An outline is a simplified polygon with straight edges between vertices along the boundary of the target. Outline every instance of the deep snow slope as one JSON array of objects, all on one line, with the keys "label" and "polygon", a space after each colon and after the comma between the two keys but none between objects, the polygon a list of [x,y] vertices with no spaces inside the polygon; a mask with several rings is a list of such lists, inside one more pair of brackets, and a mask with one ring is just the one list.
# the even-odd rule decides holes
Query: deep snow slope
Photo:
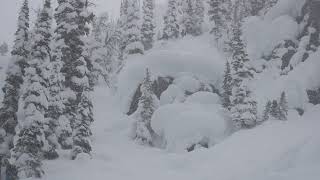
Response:
[{"label": "deep snow slope", "polygon": [[[144,69],[148,67],[156,75],[179,76],[179,73],[191,73],[217,84],[221,81],[225,59],[212,46],[206,35],[196,39],[188,38],[164,44],[160,44],[144,56],[131,57],[120,74],[118,88],[116,94],[103,86],[97,87],[93,95],[95,121],[93,125],[93,150],[92,157],[82,157],[74,161],[69,160],[68,152],[60,152],[64,155],[58,160],[44,162],[46,174],[44,180],[99,180],[103,179],[120,180],[145,180],[149,179],[158,180],[196,180],[210,180],[214,179],[225,180],[318,180],[320,176],[320,143],[319,139],[320,135],[319,126],[320,106],[311,106],[306,109],[304,116],[299,116],[296,111],[291,109],[295,107],[295,101],[299,101],[302,95],[296,93],[299,89],[291,86],[301,87],[311,82],[309,77],[314,77],[314,72],[310,66],[319,64],[311,60],[305,64],[298,67],[287,76],[280,76],[271,68],[256,76],[252,83],[252,87],[259,104],[260,113],[265,101],[270,98],[277,98],[288,84],[288,91],[290,110],[288,121],[284,122],[278,121],[269,121],[253,129],[239,131],[224,139],[208,149],[197,149],[190,153],[158,149],[137,144],[130,139],[130,132],[133,120],[124,114],[123,103],[130,99],[139,82],[143,79]],[[309,81],[294,82],[299,73],[307,69],[312,70],[299,79],[304,79]],[[298,104],[305,104],[304,101]]]},{"label": "deep snow slope", "polygon": [[92,159],[85,157],[72,161],[67,159],[67,154],[56,161],[49,161],[45,162],[46,180],[68,180],[72,179],[81,180],[99,180],[103,179],[120,180],[145,180],[151,178],[155,180],[173,179],[196,180],[194,179],[207,180],[217,179],[222,180],[297,180],[305,179],[308,180],[318,180],[320,176],[320,159],[318,154],[320,150],[319,132],[320,122],[318,118],[320,115],[320,107],[315,107],[306,112],[304,118],[300,118],[292,112],[287,122],[271,121],[251,130],[244,130],[236,133],[222,142],[209,149],[199,149],[191,153],[170,153],[166,151],[138,145],[131,141],[129,137],[130,125],[131,120],[122,114],[119,108],[117,100],[111,92],[105,87],[98,87],[94,92],[95,120],[93,130],[94,134],[93,139],[93,148]]}]

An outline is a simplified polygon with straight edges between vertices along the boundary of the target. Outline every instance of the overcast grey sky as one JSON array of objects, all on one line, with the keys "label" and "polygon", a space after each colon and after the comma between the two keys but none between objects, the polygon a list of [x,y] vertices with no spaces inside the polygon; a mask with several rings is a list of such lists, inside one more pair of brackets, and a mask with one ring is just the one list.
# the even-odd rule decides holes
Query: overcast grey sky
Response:
[{"label": "overcast grey sky", "polygon": [[[17,19],[18,12],[21,6],[21,4],[23,0],[1,0],[0,13],[0,44],[4,41],[9,42],[7,43],[12,44],[13,36],[15,32],[16,29]],[[119,8],[120,4],[120,0],[93,0],[93,1],[96,5],[95,9],[94,10],[97,14],[108,11],[109,12],[111,16],[118,16]],[[43,0],[29,0],[31,12],[32,13],[41,6]],[[167,0],[156,0],[157,3],[162,3],[166,1]],[[53,0],[54,3],[57,0]],[[33,14],[31,17],[33,18]]]}]

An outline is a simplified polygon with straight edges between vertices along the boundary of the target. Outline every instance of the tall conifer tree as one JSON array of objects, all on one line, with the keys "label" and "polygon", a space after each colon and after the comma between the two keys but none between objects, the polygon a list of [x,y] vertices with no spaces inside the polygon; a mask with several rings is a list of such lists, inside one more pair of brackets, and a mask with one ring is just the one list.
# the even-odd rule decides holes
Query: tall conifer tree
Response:
[{"label": "tall conifer tree", "polygon": [[72,144],[73,148],[71,158],[75,159],[79,153],[86,153],[90,154],[91,150],[90,138],[91,134],[90,125],[93,120],[92,109],[92,104],[90,96],[93,86],[92,88],[91,74],[92,64],[86,51],[85,40],[89,32],[88,24],[92,22],[93,18],[93,14],[88,11],[89,0],[58,0],[59,4],[57,8],[55,17],[57,22],[56,37],[56,43],[60,44],[59,50],[56,57],[58,61],[63,61],[63,66],[61,70],[65,78],[64,83],[68,97],[66,97],[67,101],[65,104],[64,116],[70,120],[71,127],[73,130]]},{"label": "tall conifer tree", "polygon": [[17,30],[15,34],[15,38],[13,48],[11,52],[11,57],[6,75],[5,84],[3,88],[2,88],[4,95],[0,112],[0,131],[2,131],[2,136],[3,141],[0,141],[1,151],[7,153],[0,157],[0,162],[7,162],[2,165],[6,167],[6,172],[4,172],[8,178],[16,178],[17,174],[15,166],[11,164],[9,160],[10,156],[10,150],[13,146],[13,137],[16,133],[16,125],[18,124],[17,115],[19,104],[20,95],[21,87],[23,83],[23,77],[25,73],[25,69],[27,66],[27,60],[29,56],[30,52],[29,21],[29,7],[28,0],[24,0],[18,16],[17,26]]},{"label": "tall conifer tree", "polygon": [[127,13],[126,20],[124,26],[125,39],[127,42],[126,41],[125,53],[129,55],[134,54],[142,54],[144,53],[144,49],[143,45],[141,41],[141,32],[139,22],[140,24],[140,10],[139,1],[137,0],[129,0],[128,3]]},{"label": "tall conifer tree", "polygon": [[223,100],[223,104],[224,108],[228,109],[229,111],[231,108],[231,99],[230,99],[232,95],[232,83],[233,83],[230,64],[228,61],[226,64],[223,85],[223,92],[222,96]]},{"label": "tall conifer tree", "polygon": [[254,127],[257,122],[257,103],[252,97],[252,93],[247,85],[248,82],[253,76],[252,72],[249,70],[248,65],[249,58],[246,52],[245,46],[241,38],[242,33],[240,29],[240,24],[238,24],[233,30],[232,49],[233,47],[233,60],[232,64],[233,72],[233,88],[232,107],[231,111],[235,129],[248,128]]},{"label": "tall conifer tree", "polygon": [[179,30],[178,17],[178,13],[177,4],[176,0],[169,0],[168,3],[168,8],[164,17],[164,23],[163,36],[162,38],[166,40],[170,39],[174,39],[179,37]]},{"label": "tall conifer tree", "polygon": [[141,30],[142,38],[142,42],[144,46],[144,49],[147,50],[151,49],[153,47],[155,31],[154,14],[155,9],[155,4],[154,0],[144,0],[143,3],[143,21]]}]

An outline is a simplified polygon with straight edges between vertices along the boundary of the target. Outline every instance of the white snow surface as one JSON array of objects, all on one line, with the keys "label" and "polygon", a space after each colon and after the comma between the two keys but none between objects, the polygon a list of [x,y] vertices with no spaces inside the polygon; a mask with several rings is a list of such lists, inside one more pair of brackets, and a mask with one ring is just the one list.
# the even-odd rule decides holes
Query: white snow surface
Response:
[{"label": "white snow surface", "polygon": [[209,180],[219,177],[219,180],[297,180],[305,179],[310,180],[318,180],[320,176],[320,160],[319,156],[320,146],[319,136],[320,136],[319,126],[320,106],[316,106],[309,109],[303,117],[295,116],[295,119],[290,119],[286,122],[274,121],[270,121],[254,129],[240,131],[227,138],[209,149],[198,149],[192,153],[180,152],[176,152],[172,153],[158,149],[135,144],[128,136],[130,120],[122,114],[117,105],[117,100],[114,96],[107,88],[100,87],[94,92],[95,121],[93,127],[93,151],[91,159],[83,158],[73,161],[69,160],[67,153],[58,160],[54,161],[47,161],[44,163],[46,174],[43,179],[50,180],[68,180],[72,179],[83,180],[91,179],[94,180],[106,179],[121,180],[138,180],[151,178],[155,180],[172,179],[177,179],[192,180],[196,179]]}]

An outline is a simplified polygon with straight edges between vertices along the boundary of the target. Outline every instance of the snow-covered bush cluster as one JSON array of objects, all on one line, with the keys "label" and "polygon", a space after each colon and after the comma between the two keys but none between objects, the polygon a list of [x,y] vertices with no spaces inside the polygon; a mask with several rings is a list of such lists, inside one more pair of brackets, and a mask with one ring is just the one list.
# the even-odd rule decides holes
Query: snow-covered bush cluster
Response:
[{"label": "snow-covered bush cluster", "polygon": [[[145,76],[145,69],[149,68],[154,84],[154,94],[158,96],[158,100],[161,106],[160,109],[155,111],[158,118],[154,119],[152,117],[151,123],[157,121],[156,125],[152,124],[152,127],[156,134],[162,137],[160,146],[167,142],[166,148],[173,150],[183,151],[194,144],[200,143],[204,138],[210,146],[225,135],[226,127],[220,100],[221,78],[223,74],[223,68],[224,64],[222,56],[215,56],[216,52],[212,50],[209,35],[196,39],[189,37],[175,42],[168,42],[168,44],[156,44],[156,47],[142,57],[131,57],[122,71],[119,76],[118,84],[117,95],[122,105],[124,113],[132,114],[138,108],[137,103],[141,94],[140,89],[142,81]],[[157,88],[157,84],[163,84],[162,88]],[[196,129],[193,124],[198,124]],[[159,81],[159,77],[165,82]],[[211,108],[205,107],[209,104]],[[172,124],[172,128],[167,129]],[[181,124],[182,120],[186,123]],[[213,110],[218,107],[217,111]],[[135,113],[131,116],[135,117]],[[190,46],[191,42],[194,45]]]}]

